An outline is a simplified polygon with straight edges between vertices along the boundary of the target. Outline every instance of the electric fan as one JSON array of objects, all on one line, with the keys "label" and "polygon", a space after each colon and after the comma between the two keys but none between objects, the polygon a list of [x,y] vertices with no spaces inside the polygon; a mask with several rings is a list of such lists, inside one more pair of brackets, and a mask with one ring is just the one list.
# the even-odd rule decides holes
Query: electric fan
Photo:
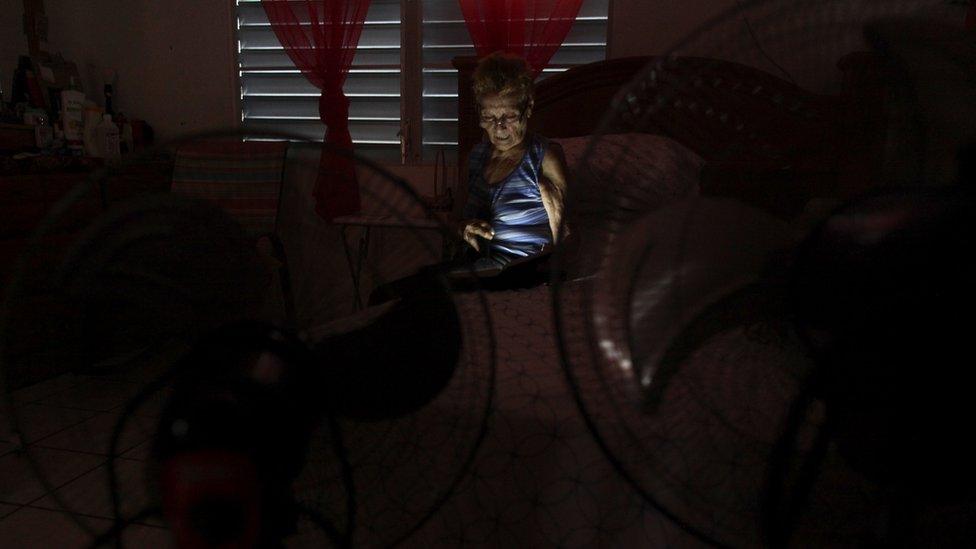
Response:
[{"label": "electric fan", "polygon": [[[574,170],[585,192],[567,197],[567,219],[585,232],[580,252],[556,254],[562,271],[579,275],[571,281],[555,280],[553,296],[563,364],[572,392],[594,439],[615,468],[645,502],[703,543],[719,546],[928,543],[964,542],[974,500],[961,426],[973,416],[962,392],[970,377],[944,349],[965,353],[958,312],[971,309],[971,291],[952,265],[972,237],[972,194],[957,189],[885,191],[836,211],[811,232],[815,209],[786,221],[803,207],[776,208],[790,193],[763,186],[758,173],[734,172],[743,188],[767,189],[752,206],[726,198],[689,196],[664,201],[650,174],[642,183],[616,186],[614,174],[635,151],[612,135],[596,135]],[[743,70],[741,79],[712,71],[704,56],[761,67],[818,94],[835,91],[834,64],[844,53],[870,48],[887,96],[876,128],[853,128],[881,146],[879,166],[859,188],[954,184],[965,177],[973,142],[973,37],[962,32],[960,9],[937,2],[745,2],[706,23],[645,69],[619,94],[603,121],[601,134],[633,131],[678,136],[727,174],[743,164],[771,167],[799,196],[805,191],[792,152],[829,150],[835,143],[797,140],[796,135],[814,135],[823,123],[816,104],[792,100]],[[596,157],[597,150],[614,151],[613,159]],[[948,15],[959,15],[956,26],[947,25]]]},{"label": "electric fan", "polygon": [[[62,198],[39,225],[6,290],[2,317],[2,392],[19,459],[40,484],[24,503],[66,512],[91,544],[152,544],[167,525],[179,546],[275,546],[282,543],[346,546],[398,544],[420,528],[454,491],[483,437],[493,389],[494,353],[492,330],[480,291],[449,295],[444,279],[432,271],[419,291],[349,315],[361,288],[350,286],[339,231],[319,221],[307,205],[311,189],[283,188],[276,218],[284,246],[254,236],[252,200],[242,212],[219,202],[230,191],[209,189],[211,201],[166,192],[137,192],[138,160],[106,168]],[[186,173],[174,173],[174,180],[199,182],[215,171],[256,182],[254,155],[243,158],[224,155],[254,142],[292,140],[286,169],[283,155],[273,167],[296,179],[318,172],[320,150],[351,162],[373,215],[399,223],[400,238],[378,239],[384,253],[348,262],[375,284],[410,271],[410,261],[439,255],[436,236],[449,234],[406,183],[364,159],[287,136],[233,133],[197,135],[144,155],[146,159],[177,153],[176,171],[181,171],[181,150],[204,151]],[[95,191],[105,203],[104,211],[63,248],[39,248],[81,197]],[[44,332],[25,325],[40,308],[59,316]],[[33,333],[42,352],[19,352],[24,333]],[[284,265],[301,274],[282,282],[281,247],[289,252]],[[36,384],[27,374],[44,365],[52,379]],[[295,290],[297,307],[290,309],[278,287]],[[424,218],[423,233],[405,218]],[[55,427],[37,428],[36,414]]]}]

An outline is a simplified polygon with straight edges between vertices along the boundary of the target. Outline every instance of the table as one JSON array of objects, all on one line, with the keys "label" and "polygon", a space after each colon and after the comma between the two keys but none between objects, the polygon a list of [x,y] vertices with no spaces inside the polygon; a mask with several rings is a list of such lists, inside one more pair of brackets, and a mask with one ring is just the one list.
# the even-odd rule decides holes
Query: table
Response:
[{"label": "table", "polygon": [[[411,218],[388,215],[358,215],[340,216],[333,219],[333,223],[340,227],[340,235],[354,291],[354,310],[363,310],[363,304],[360,292],[360,279],[364,259],[367,255],[369,246],[371,229],[375,227],[380,228],[394,228],[439,231],[450,225],[446,213],[435,218]],[[354,261],[345,232],[351,225],[362,229],[358,245],[357,255]],[[447,256],[447,239],[443,240],[442,257]]]}]

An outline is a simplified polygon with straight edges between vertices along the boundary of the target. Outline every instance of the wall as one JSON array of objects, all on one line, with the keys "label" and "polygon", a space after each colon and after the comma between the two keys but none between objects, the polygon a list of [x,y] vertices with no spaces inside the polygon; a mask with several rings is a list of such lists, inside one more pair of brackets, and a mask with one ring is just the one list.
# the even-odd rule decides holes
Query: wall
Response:
[{"label": "wall", "polygon": [[[88,94],[101,102],[101,90],[106,80],[116,82],[116,108],[130,115],[149,121],[162,141],[190,132],[236,127],[238,122],[232,0],[126,0],[45,0],[51,49],[78,63]],[[940,6],[961,23],[965,8],[949,7],[941,0],[882,2],[875,0],[767,0],[762,7],[745,10],[757,39],[752,38],[741,16],[731,17],[686,46],[682,52],[737,60],[782,75],[777,63],[800,85],[819,92],[837,92],[840,77],[833,64],[843,53],[864,48],[858,24],[839,25],[836,21],[926,6]],[[742,4],[757,4],[749,0],[612,0],[610,51],[612,57],[661,54],[704,23]],[[21,0],[2,0],[10,9],[4,9],[0,29],[11,38],[0,43],[0,71],[8,82],[17,54],[27,49],[20,25],[22,6]],[[402,175],[426,193],[433,177],[431,168],[404,168]],[[824,8],[831,4],[845,9]]]},{"label": "wall", "polygon": [[0,42],[0,87],[3,91],[5,100],[9,101],[10,97],[13,73],[16,67],[18,56],[27,54],[27,41],[23,31],[22,23],[23,13],[23,5],[22,0],[1,0],[0,5],[0,34],[3,38]]},{"label": "wall", "polygon": [[115,82],[115,110],[149,121],[161,140],[167,140],[187,132],[236,127],[237,118],[235,96],[236,83],[231,0],[170,0],[163,2],[152,0],[85,0],[44,0],[49,22],[50,47],[78,65],[88,95],[100,103],[105,82]]},{"label": "wall", "polygon": [[[706,56],[741,62],[794,81],[808,90],[821,93],[837,93],[840,86],[840,75],[835,62],[848,52],[869,49],[862,36],[863,23],[873,18],[919,13],[961,27],[967,6],[942,0],[738,0],[612,0],[610,51],[612,57],[668,54],[673,46],[683,43],[675,53]],[[709,29],[692,39],[681,42],[701,28]]]},{"label": "wall", "polygon": [[[85,80],[86,92],[100,99],[107,68],[117,73],[116,102],[120,110],[150,122],[164,140],[185,132],[237,126],[237,111],[232,0],[125,0],[45,0],[51,48],[77,63]],[[769,59],[783,66],[799,83],[817,91],[832,91],[837,83],[833,61],[845,52],[864,47],[858,25],[839,25],[835,21],[926,6],[940,8],[961,23],[965,7],[950,6],[942,0],[879,2],[875,0],[768,0],[765,7],[745,10],[766,55],[762,55],[740,17],[732,18],[686,47],[687,52],[741,60],[777,74],[779,70]],[[660,54],[711,18],[742,4],[757,4],[749,0],[612,0],[610,51],[612,57]],[[0,69],[7,88],[17,54],[27,50],[21,27],[22,1],[4,0],[0,28],[6,38],[0,45]]]},{"label": "wall", "polygon": [[719,14],[735,5],[735,0],[612,0],[610,51],[611,57],[617,58],[631,56],[660,54],[709,18]]},{"label": "wall", "polygon": [[[153,0],[90,0],[83,2],[72,0],[44,0],[49,19],[51,50],[60,52],[80,67],[87,94],[101,104],[101,91],[106,81],[116,81],[114,103],[117,110],[148,121],[154,127],[161,142],[189,132],[234,128],[238,125],[236,67],[232,0],[170,0],[164,3]],[[432,192],[433,170],[427,167],[391,166],[391,171],[413,183],[422,194]],[[17,32],[26,47],[17,17]],[[20,5],[20,0],[5,0]]]},{"label": "wall", "polygon": [[[802,0],[754,2],[747,0],[614,0],[612,56],[677,54],[705,56],[740,62],[794,81],[812,91],[830,93],[838,91],[840,80],[834,64],[844,53],[864,48],[858,26],[839,25],[832,29],[826,26],[817,26],[816,18],[848,17],[856,13],[856,8],[842,14],[822,8],[833,0],[822,0],[818,3]],[[844,0],[851,7],[860,3],[856,0]]]},{"label": "wall", "polygon": [[[163,140],[188,131],[233,127],[237,124],[235,89],[232,0],[171,0],[163,3],[153,0],[87,0],[45,0],[50,26],[50,48],[77,63],[85,81],[86,92],[100,102],[107,71],[117,71],[116,105],[120,111],[149,121]],[[614,57],[659,53],[706,19],[734,5],[734,0],[612,0],[610,50]],[[17,51],[27,49],[20,26],[20,0],[3,0],[17,8],[13,16],[3,15],[3,28],[11,27],[20,44]],[[0,53],[12,60],[1,65],[5,78],[16,57],[16,53],[6,54],[6,40]],[[427,180],[426,173],[416,179]]]}]

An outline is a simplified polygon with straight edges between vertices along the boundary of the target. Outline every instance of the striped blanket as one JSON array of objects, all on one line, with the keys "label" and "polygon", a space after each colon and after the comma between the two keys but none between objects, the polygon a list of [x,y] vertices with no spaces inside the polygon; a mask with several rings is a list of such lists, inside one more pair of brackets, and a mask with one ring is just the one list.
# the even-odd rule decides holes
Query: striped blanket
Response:
[{"label": "striped blanket", "polygon": [[254,237],[275,232],[287,143],[274,142],[202,141],[184,145],[178,150],[173,173],[172,192],[191,197],[212,201],[239,221],[246,232]]}]

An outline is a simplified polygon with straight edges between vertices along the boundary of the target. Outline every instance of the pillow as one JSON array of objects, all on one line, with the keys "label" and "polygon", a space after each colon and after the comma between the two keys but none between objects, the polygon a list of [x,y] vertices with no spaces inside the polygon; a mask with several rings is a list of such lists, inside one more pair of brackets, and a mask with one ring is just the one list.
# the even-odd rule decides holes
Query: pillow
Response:
[{"label": "pillow", "polygon": [[[637,133],[608,135],[595,138],[588,136],[550,140],[562,145],[571,174],[570,200],[577,203],[599,198],[602,203],[606,198],[623,200],[631,207],[642,205],[647,210],[654,209],[673,199],[698,194],[699,177],[704,160],[688,148],[665,136]],[[592,150],[586,150],[593,140]]]},{"label": "pillow", "polygon": [[[578,240],[576,256],[593,263],[605,250],[606,240],[620,230],[621,225],[627,225],[669,202],[699,194],[699,178],[704,162],[700,156],[679,143],[665,136],[639,133],[605,135],[595,138],[588,136],[570,138],[550,139],[562,146],[570,173],[570,180],[566,200],[566,221]],[[570,269],[581,275],[594,271],[598,266],[594,264],[576,269],[569,265]]]}]

